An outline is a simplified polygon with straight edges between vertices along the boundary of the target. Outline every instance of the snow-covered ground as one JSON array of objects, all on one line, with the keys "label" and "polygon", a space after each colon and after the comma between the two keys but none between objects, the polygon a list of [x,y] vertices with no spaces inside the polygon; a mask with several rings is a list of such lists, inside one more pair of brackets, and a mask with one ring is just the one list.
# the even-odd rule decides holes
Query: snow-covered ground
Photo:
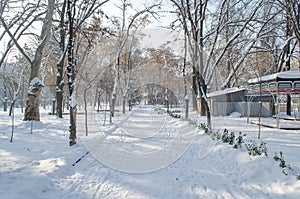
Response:
[{"label": "snow-covered ground", "polygon": [[[100,199],[131,198],[152,199],[217,198],[272,198],[276,199],[287,198],[300,198],[300,181],[296,177],[300,167],[300,130],[283,130],[261,127],[261,139],[257,140],[258,126],[251,124],[247,124],[247,119],[235,116],[225,117],[213,117],[213,129],[223,131],[225,127],[230,131],[246,133],[245,141],[266,142],[269,156],[249,156],[245,148],[235,150],[230,144],[225,144],[220,141],[214,141],[201,130],[182,120],[173,118],[152,107],[145,107],[135,108],[132,112],[125,115],[118,113],[114,123],[103,126],[103,113],[89,112],[89,127],[88,136],[85,136],[84,125],[84,114],[77,114],[79,139],[77,144],[71,147],[68,146],[68,130],[69,122],[67,114],[61,119],[47,113],[48,111],[41,109],[41,122],[22,121],[23,114],[16,110],[15,123],[13,142],[10,142],[11,132],[11,118],[8,113],[0,112],[0,199],[7,199],[54,199],[64,198],[81,199]],[[294,171],[287,169],[288,175],[283,174],[278,162],[274,161],[274,154],[283,151],[284,160]],[[206,117],[199,117],[197,122],[206,122]]]}]

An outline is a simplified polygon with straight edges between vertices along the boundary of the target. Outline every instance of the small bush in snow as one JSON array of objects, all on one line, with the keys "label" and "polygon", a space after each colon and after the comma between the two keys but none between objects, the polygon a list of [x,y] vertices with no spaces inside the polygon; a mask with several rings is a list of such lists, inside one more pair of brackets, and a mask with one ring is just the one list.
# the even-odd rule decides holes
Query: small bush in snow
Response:
[{"label": "small bush in snow", "polygon": [[235,134],[234,132],[230,132],[230,134],[226,128],[225,128],[223,133],[221,137],[223,142],[226,143],[227,143],[231,145],[235,145]]},{"label": "small bush in snow", "polygon": [[258,144],[252,141],[251,143],[246,143],[245,145],[248,151],[248,154],[253,156],[265,154],[267,157],[268,155],[268,151],[266,145],[266,143],[262,142],[261,142],[259,146]]},{"label": "small bush in snow", "polygon": [[244,138],[246,136],[246,134],[241,134],[243,133],[239,132],[239,136],[236,138],[236,142],[233,147],[233,148],[237,149],[238,148],[242,148],[242,145],[244,142],[243,136]]},{"label": "small bush in snow", "polygon": [[283,168],[287,167],[286,163],[283,156],[283,152],[281,150],[279,153],[279,157],[276,153],[274,157],[273,157],[275,161],[280,162],[279,165],[279,167]]},{"label": "small bush in snow", "polygon": [[235,143],[235,136],[234,132],[231,132],[229,135],[229,142],[227,142],[231,145],[234,145]]},{"label": "small bush in snow", "polygon": [[242,148],[242,143],[244,143],[243,138],[243,137],[247,135],[245,133],[243,136],[241,132],[239,132],[239,136],[237,138],[234,132],[230,132],[225,128],[222,134],[218,131],[214,131],[209,128],[206,124],[202,123],[201,122],[200,127],[201,129],[214,140],[219,140],[221,139],[223,143],[227,143],[234,146],[232,147],[236,149],[238,148]]},{"label": "small bush in snow", "polygon": [[181,115],[177,114],[174,112],[168,110],[167,112],[171,117],[179,119],[180,117],[181,119]]},{"label": "small bush in snow", "polygon": [[222,138],[222,142],[224,143],[228,143],[229,141],[229,133],[227,129],[225,128],[221,137]]},{"label": "small bush in snow", "polygon": [[206,124],[202,123],[201,122],[200,127],[206,134],[210,135],[211,134],[211,130]]},{"label": "small bush in snow", "polygon": [[281,152],[280,150],[279,155],[277,155],[277,152],[274,157],[273,157],[276,162],[279,162],[279,167],[283,168],[282,173],[286,175],[288,175],[290,172],[292,175],[296,175],[296,179],[299,180],[300,180],[300,173],[296,173],[296,169],[295,171],[289,164],[288,165],[284,159],[282,150]]},{"label": "small bush in snow", "polygon": [[[199,128],[200,128],[208,135],[214,140],[219,140],[221,139],[223,143],[227,143],[234,146],[233,147],[233,148],[238,149],[238,148],[242,148],[242,144],[244,143],[244,138],[246,135],[247,134],[242,134],[242,132],[239,132],[239,134],[237,137],[234,132],[229,132],[228,129],[225,128],[222,134],[221,135],[218,131],[214,131],[207,126],[206,124],[202,123],[201,123]],[[258,144],[252,141],[250,143],[246,143],[245,145],[248,151],[248,154],[253,156],[265,154],[267,157],[268,153],[266,143],[262,142],[258,145]]]},{"label": "small bush in snow", "polygon": [[211,133],[211,137],[213,140],[217,140],[221,139],[221,133],[220,135],[219,131],[216,131]]},{"label": "small bush in snow", "polygon": [[[266,155],[264,156],[268,156],[268,150],[266,144],[267,143],[262,142],[258,145],[256,142],[252,141],[251,140],[248,144],[244,142],[244,137],[247,135],[242,133],[241,131],[237,137],[234,132],[230,132],[225,128],[222,134],[221,135],[218,131],[214,131],[210,128],[204,123],[202,123],[197,127],[205,132],[205,134],[210,135],[211,139],[215,140],[219,140],[221,139],[223,143],[227,143],[234,146],[232,147],[236,149],[241,148],[242,148],[242,144],[244,143],[249,155],[252,156],[256,156],[264,154]],[[274,157],[274,160],[281,163],[278,164],[282,168],[288,168],[288,170],[293,170],[289,165],[288,167],[283,157],[283,154],[281,150],[278,157],[277,153]],[[196,125],[196,121],[189,120],[190,125]],[[284,175],[288,175],[288,171],[284,170],[283,171]],[[300,173],[298,173],[297,176],[297,180],[300,180]]]}]

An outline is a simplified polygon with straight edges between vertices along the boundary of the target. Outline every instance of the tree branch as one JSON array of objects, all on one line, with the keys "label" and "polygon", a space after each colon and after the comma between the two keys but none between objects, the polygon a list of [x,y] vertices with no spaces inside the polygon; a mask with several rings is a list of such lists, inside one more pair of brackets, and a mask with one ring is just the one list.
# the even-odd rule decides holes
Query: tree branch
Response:
[{"label": "tree branch", "polygon": [[22,55],[27,59],[30,64],[34,63],[33,62],[33,60],[27,55],[23,49],[19,44],[18,42],[10,31],[5,22],[2,16],[0,16],[0,20],[5,30],[11,38],[14,43]]}]

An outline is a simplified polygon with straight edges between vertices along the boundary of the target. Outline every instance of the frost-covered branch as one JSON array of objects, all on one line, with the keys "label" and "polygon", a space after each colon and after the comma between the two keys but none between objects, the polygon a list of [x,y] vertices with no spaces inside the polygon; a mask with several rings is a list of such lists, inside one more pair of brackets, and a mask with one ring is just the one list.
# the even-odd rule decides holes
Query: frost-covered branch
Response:
[{"label": "frost-covered branch", "polygon": [[[229,46],[241,35],[248,25],[252,20],[257,12],[261,7],[264,1],[262,0],[260,0],[256,5],[252,11],[249,15],[241,28],[233,35],[231,37],[227,42],[224,47],[222,51],[219,55],[212,67],[213,67],[211,71],[215,71],[218,64],[219,63],[226,52]],[[213,75],[213,73],[209,73],[211,74],[205,74],[208,76],[206,80],[208,84],[211,82]],[[236,68],[230,74],[231,77],[226,78],[231,80],[232,77],[235,73],[238,68],[241,64],[240,64],[236,66]],[[253,46],[255,42],[254,41],[253,45],[249,45],[252,47]],[[209,66],[210,65],[206,65],[207,69]],[[262,30],[262,29],[258,32],[260,33]],[[225,83],[223,83],[222,87],[223,87]],[[248,52],[249,48],[246,52]],[[239,60],[243,60],[245,59],[241,59]],[[243,57],[245,57],[244,55]],[[264,28],[264,25],[263,26]]]}]

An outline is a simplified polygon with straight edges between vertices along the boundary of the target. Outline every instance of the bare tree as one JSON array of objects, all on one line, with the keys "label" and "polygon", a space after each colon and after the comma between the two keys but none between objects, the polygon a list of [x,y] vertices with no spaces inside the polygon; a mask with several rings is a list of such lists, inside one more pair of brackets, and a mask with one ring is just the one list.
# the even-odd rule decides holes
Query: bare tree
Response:
[{"label": "bare tree", "polygon": [[[68,40],[68,31],[66,15],[67,10],[66,8],[68,0],[61,0],[61,1],[57,10],[58,15],[57,24],[55,29],[57,33],[55,39],[59,46],[59,57],[57,63],[57,69],[56,92],[56,102],[57,100],[56,114],[58,117],[62,117],[63,104],[63,100],[64,78],[64,66],[68,43],[71,40]],[[85,34],[93,29],[88,27],[85,31],[86,26],[83,24],[90,18],[95,15],[99,14],[99,8],[104,4],[110,0],[96,1],[91,1],[93,0],[85,1],[81,0],[77,0],[72,3],[71,7],[74,11],[72,18],[74,24],[73,25],[74,42],[74,47],[78,49],[79,46],[80,36]],[[75,56],[77,56],[76,53],[77,50],[75,50]],[[100,20],[99,22],[98,26],[100,25]],[[100,27],[93,27],[98,28]]]},{"label": "bare tree", "polygon": [[207,91],[207,85],[203,76],[204,68],[204,22],[207,9],[207,1],[202,0],[198,1],[196,0],[192,1],[188,0],[174,1],[176,0],[170,0],[175,6],[178,12],[179,19],[181,26],[184,30],[185,35],[186,34],[189,47],[190,56],[192,60],[193,70],[193,88],[199,100],[198,104],[199,108],[198,109],[202,116],[206,113],[207,118],[207,122],[210,127],[211,123],[211,119],[210,112],[206,95]]},{"label": "bare tree", "polygon": [[82,37],[83,31],[81,29],[83,23],[89,18],[104,4],[110,0],[105,0],[101,2],[97,1],[78,1],[66,0],[67,2],[66,6],[67,8],[66,12],[67,16],[68,28],[68,34],[67,55],[68,62],[67,69],[68,85],[70,100],[69,99],[70,115],[70,133],[69,140],[70,138],[69,145],[71,146],[76,144],[76,108],[77,104],[76,97],[76,83],[75,78],[77,67],[78,56],[78,51]]},{"label": "bare tree", "polygon": [[44,48],[49,39],[51,32],[52,18],[54,7],[54,0],[48,0],[47,12],[43,24],[42,28],[41,33],[38,39],[38,44],[33,58],[28,56],[28,55],[20,45],[17,39],[11,31],[9,27],[1,15],[0,20],[6,32],[10,37],[14,44],[20,52],[27,60],[31,66],[30,83],[30,87],[29,91],[27,95],[26,107],[25,111],[24,120],[35,120],[40,121],[39,106],[39,99],[40,93],[44,84],[39,78],[39,71],[42,59],[43,51]]},{"label": "bare tree", "polygon": [[15,103],[17,99],[17,96],[20,92],[22,80],[23,78],[22,73],[21,73],[18,83],[14,82],[12,78],[11,80],[12,88],[13,88],[12,95],[12,101],[9,115],[12,116],[12,129],[10,142],[13,142],[14,130],[14,119],[15,121],[14,113]]}]

